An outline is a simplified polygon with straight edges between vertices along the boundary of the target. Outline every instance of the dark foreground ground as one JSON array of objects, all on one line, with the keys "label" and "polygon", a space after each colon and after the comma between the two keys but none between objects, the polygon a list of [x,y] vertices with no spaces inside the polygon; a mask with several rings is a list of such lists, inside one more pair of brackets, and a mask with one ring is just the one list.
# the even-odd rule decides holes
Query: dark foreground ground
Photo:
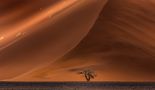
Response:
[{"label": "dark foreground ground", "polygon": [[92,82],[86,83],[88,82],[0,82],[0,90],[155,90],[155,82],[140,83],[136,82],[138,83],[128,82]]}]

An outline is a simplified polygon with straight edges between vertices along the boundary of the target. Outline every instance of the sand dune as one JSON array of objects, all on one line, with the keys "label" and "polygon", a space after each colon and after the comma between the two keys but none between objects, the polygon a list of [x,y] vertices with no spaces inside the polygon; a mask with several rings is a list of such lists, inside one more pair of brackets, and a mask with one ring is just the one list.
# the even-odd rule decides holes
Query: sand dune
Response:
[{"label": "sand dune", "polygon": [[[50,29],[54,27],[55,31],[59,37],[64,38],[59,42],[62,44],[57,44],[54,46],[60,45],[59,47],[68,51],[71,50],[69,53],[66,52],[60,55],[60,52],[56,52],[61,56],[65,54],[65,56],[46,66],[42,67],[39,65],[40,68],[32,72],[32,67],[28,69],[26,73],[23,72],[17,75],[7,78],[2,75],[2,79],[6,80],[27,81],[79,81],[84,80],[83,76],[77,74],[77,72],[86,69],[92,69],[96,71],[97,75],[95,81],[154,81],[155,79],[155,43],[154,41],[155,39],[154,35],[155,31],[155,14],[154,10],[155,6],[155,0],[109,0],[104,8],[103,7],[104,2],[99,0],[95,2],[83,2],[83,6],[81,6],[82,3],[79,4],[77,11],[74,8],[73,11],[76,11],[75,14],[69,12],[65,18],[61,18],[59,23],[50,27]],[[34,40],[32,38],[26,39],[27,44],[31,43],[31,45],[34,41],[33,46],[26,48],[24,52],[27,51],[27,53],[33,50],[33,52],[29,54],[37,57],[37,59],[29,59],[34,61],[40,59],[39,64],[44,60],[49,61],[45,58],[43,50],[47,56],[52,55],[50,60],[56,56],[54,52],[54,54],[47,50],[55,49],[54,51],[63,51],[56,48],[52,46],[54,42],[52,41],[54,37],[55,33],[49,33],[47,28],[47,31],[43,31],[37,34],[30,34],[34,37],[35,36]],[[7,54],[1,54],[5,56],[0,56],[0,60],[5,57],[7,60],[9,54],[14,56],[15,55],[19,55],[20,51],[14,54],[13,53],[19,51],[18,45],[13,47],[15,48],[13,49],[6,48]],[[103,9],[95,24],[93,24],[101,8]],[[67,41],[73,40],[69,46],[65,38],[67,38]],[[76,30],[69,34],[65,31],[68,30],[69,31]],[[43,44],[42,45],[35,48],[33,48],[39,44]],[[80,32],[76,37],[76,34],[72,34],[73,32],[75,33]],[[82,39],[87,33],[89,32],[87,36],[83,39]],[[51,39],[45,40],[52,35]],[[64,32],[59,33],[64,28]],[[48,35],[45,39],[40,39],[44,37]],[[11,74],[6,71],[6,75]],[[59,25],[62,25],[62,28],[60,29]],[[21,45],[25,44],[23,40]],[[14,61],[18,59],[13,58]],[[25,48],[24,46],[19,49]],[[72,27],[69,30],[68,27]],[[57,31],[57,28],[61,30]],[[36,43],[35,40],[39,40]],[[68,48],[65,48],[67,44]],[[25,57],[25,53],[22,55]],[[98,10],[97,13],[94,11]],[[89,22],[92,23],[85,24]],[[92,24],[94,26],[91,28]],[[66,32],[68,34],[63,34]],[[48,42],[50,40],[53,42]],[[30,51],[26,50],[29,49]],[[67,0],[65,1],[71,1]],[[65,23],[68,22],[68,24]]]},{"label": "sand dune", "polygon": [[6,80],[28,73],[37,69],[45,66],[63,56],[78,44],[87,34],[95,22],[106,1],[98,1],[76,0],[30,0],[25,0],[21,1],[17,0],[11,0],[13,1],[5,0],[7,1],[0,0],[1,5],[0,10],[1,15],[0,20],[0,60],[1,62],[0,73],[4,73],[0,75],[0,80]]},{"label": "sand dune", "polygon": [[154,41],[155,39],[154,35],[155,31],[155,14],[154,10],[155,6],[155,0],[109,0],[106,6],[103,10],[100,16],[95,24],[87,36],[80,43],[77,47],[73,49],[70,53],[66,54],[63,58],[52,64],[48,66],[31,73],[22,76],[13,80],[30,80],[41,81],[39,80],[48,81],[70,81],[75,80],[77,81],[85,79],[82,76],[78,75],[77,72],[84,69],[91,69],[95,70],[98,75],[95,80],[104,81],[154,81],[155,79],[154,75],[155,75],[155,45]]}]

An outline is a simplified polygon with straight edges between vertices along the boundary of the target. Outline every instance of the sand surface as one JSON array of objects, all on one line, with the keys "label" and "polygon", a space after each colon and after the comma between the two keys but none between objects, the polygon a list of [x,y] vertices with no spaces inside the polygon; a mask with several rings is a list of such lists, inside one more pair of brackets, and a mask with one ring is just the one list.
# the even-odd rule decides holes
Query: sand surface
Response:
[{"label": "sand surface", "polygon": [[[2,63],[2,65],[0,69],[0,73],[5,73],[0,75],[0,80],[25,81],[85,81],[84,77],[76,73],[85,69],[91,69],[97,72],[97,76],[93,81],[155,81],[155,41],[155,10],[154,12],[155,4],[155,0],[108,0],[107,2],[102,0],[94,1],[69,0],[65,0],[66,2],[62,5],[60,5],[60,10],[63,5],[66,6],[76,4],[71,7],[67,7],[66,11],[59,12],[55,18],[50,20],[43,23],[40,15],[46,17],[46,10],[42,9],[42,13],[36,11],[37,14],[34,15],[37,21],[41,19],[40,23],[34,23],[32,17],[22,21],[24,26],[27,21],[29,21],[28,26],[31,22],[30,29],[24,28],[28,31],[33,31],[27,34],[26,33],[24,38],[16,41],[17,43],[8,45],[5,49],[1,51],[1,55],[0,58],[1,62],[6,62],[6,64]],[[12,40],[11,36],[15,30],[16,26],[23,25],[19,22],[12,27],[4,27],[3,24],[7,25],[12,25],[11,22],[14,16],[4,16],[12,18],[9,22],[0,18],[0,29],[5,28],[7,29],[0,30],[0,32],[5,31],[3,32],[11,31],[8,34],[8,40]],[[27,62],[23,64],[27,64],[26,68],[19,69],[23,66],[20,64],[16,66],[6,65],[11,62],[15,63],[18,61]],[[63,0],[59,0],[58,2],[53,2],[57,6],[62,3]],[[4,41],[4,46],[6,46],[9,41]],[[18,13],[23,12],[18,9],[17,8]],[[20,21],[22,19],[16,19]],[[31,61],[32,65],[29,64]],[[100,16],[97,15],[100,13]],[[6,2],[6,4],[10,1]],[[100,12],[102,8],[102,12]]]}]

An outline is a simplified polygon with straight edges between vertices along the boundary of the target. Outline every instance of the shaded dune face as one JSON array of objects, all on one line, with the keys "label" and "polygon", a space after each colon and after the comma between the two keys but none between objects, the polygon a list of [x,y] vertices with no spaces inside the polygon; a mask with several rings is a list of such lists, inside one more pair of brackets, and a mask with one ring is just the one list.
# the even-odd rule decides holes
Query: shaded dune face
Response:
[{"label": "shaded dune face", "polygon": [[76,0],[21,0],[9,0],[3,1],[5,0],[0,0],[0,63],[0,73],[4,73],[0,75],[0,80],[4,80],[16,77],[16,76],[25,74],[32,71],[47,65],[47,64],[51,63],[60,58],[68,52],[78,44],[87,34],[91,28],[98,17],[99,14],[104,5],[106,0],[104,1],[98,1]]}]

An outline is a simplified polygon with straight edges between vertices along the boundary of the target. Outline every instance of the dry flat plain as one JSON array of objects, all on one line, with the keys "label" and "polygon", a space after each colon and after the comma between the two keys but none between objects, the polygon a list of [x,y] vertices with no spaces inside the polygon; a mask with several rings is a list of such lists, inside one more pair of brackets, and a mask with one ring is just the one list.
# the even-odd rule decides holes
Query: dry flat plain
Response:
[{"label": "dry flat plain", "polygon": [[145,82],[145,83],[122,82],[89,82],[91,83],[83,82],[1,82],[0,85],[0,90],[155,90],[155,83],[153,82],[148,82],[150,83]]}]

